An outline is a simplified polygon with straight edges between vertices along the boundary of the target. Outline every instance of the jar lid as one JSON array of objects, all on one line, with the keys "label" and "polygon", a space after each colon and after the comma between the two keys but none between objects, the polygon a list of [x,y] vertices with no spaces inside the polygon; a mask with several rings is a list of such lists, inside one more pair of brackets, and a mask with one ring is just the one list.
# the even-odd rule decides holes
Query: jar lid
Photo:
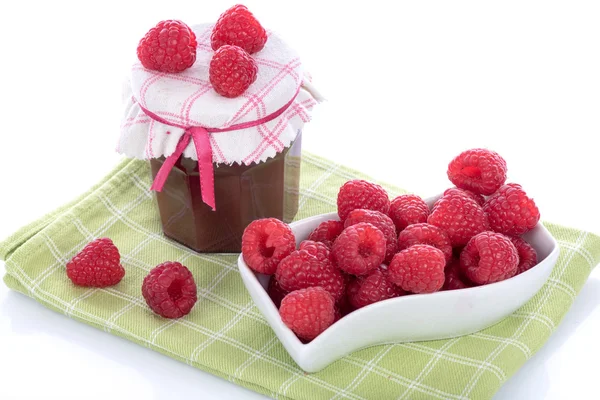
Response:
[{"label": "jar lid", "polygon": [[[188,128],[201,127],[208,129],[213,162],[230,164],[237,163],[246,165],[267,160],[290,146],[305,123],[310,120],[312,109],[321,98],[317,91],[313,88],[297,54],[272,32],[268,32],[268,40],[261,51],[252,55],[258,67],[257,79],[241,96],[234,98],[223,98],[214,90],[209,80],[209,64],[214,53],[210,41],[213,24],[204,24],[191,27],[197,38],[196,61],[192,67],[180,73],[165,73],[146,69],[138,62],[132,67],[130,79],[126,86],[125,94],[127,103],[117,151],[130,157],[145,159],[167,157],[173,153]],[[184,156],[197,160],[196,146],[189,142],[183,152]]]}]

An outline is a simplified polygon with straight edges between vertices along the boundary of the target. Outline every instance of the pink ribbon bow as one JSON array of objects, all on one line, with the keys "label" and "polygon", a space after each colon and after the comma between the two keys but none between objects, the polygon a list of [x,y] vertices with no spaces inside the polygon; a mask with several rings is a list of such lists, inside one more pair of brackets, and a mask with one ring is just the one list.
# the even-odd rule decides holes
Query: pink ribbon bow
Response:
[{"label": "pink ribbon bow", "polygon": [[149,117],[158,122],[185,130],[184,134],[180,139],[174,152],[168,156],[158,172],[151,187],[151,190],[161,192],[172,169],[191,141],[194,143],[197,155],[202,201],[209,206],[214,212],[216,208],[214,181],[213,154],[209,134],[211,133],[224,132],[250,128],[269,122],[278,117],[289,108],[294,101],[299,92],[299,89],[289,102],[275,112],[257,120],[233,125],[227,128],[208,128],[200,126],[185,126],[170,122],[146,109],[140,105],[141,110]]}]

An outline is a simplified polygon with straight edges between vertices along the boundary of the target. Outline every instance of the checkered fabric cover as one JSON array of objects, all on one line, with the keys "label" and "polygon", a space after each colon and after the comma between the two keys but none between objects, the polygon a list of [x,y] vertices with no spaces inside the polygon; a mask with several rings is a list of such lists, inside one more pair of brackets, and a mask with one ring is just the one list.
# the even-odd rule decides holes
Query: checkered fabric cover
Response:
[{"label": "checkered fabric cover", "polygon": [[[130,83],[125,86],[125,98],[126,104],[117,151],[129,157],[140,159],[156,158],[171,155],[185,130],[158,122],[148,117],[141,107],[152,112],[172,124],[186,127],[195,126],[220,129],[243,123],[257,121],[274,113],[286,105],[298,93],[293,102],[282,115],[269,122],[250,128],[209,134],[214,162],[230,164],[235,162],[245,164],[263,161],[274,156],[292,143],[298,133],[311,118],[311,110],[320,98],[305,72],[298,55],[276,35],[269,31],[266,46],[259,52],[252,55],[258,66],[257,80],[241,96],[232,99],[223,97],[216,93],[209,81],[209,65],[214,53],[210,45],[210,36],[213,25],[206,24],[193,27],[197,37],[197,59],[192,67],[180,73],[172,74],[148,70],[138,63],[132,67]],[[195,147],[190,143],[184,152],[184,156],[197,160]]]},{"label": "checkered fabric cover", "polygon": [[[238,384],[274,398],[315,400],[324,399],[489,399],[506,380],[542,346],[563,318],[594,267],[600,260],[600,238],[589,233],[552,224],[546,224],[561,246],[561,255],[549,281],[529,303],[498,324],[481,332],[449,340],[377,346],[358,351],[336,362],[318,373],[306,374],[290,358],[248,295],[237,271],[235,255],[212,255],[195,253],[163,237],[153,194],[148,191],[150,180],[147,163],[136,160],[126,160],[90,191],[74,201],[20,230],[0,245],[0,258],[6,261],[5,281],[8,286],[63,314],[152,349]],[[167,320],[157,316],[148,309],[141,295],[141,281],[152,267],[166,260],[180,261],[191,269],[198,285],[198,302],[188,316],[177,320]],[[66,262],[91,240],[103,236],[111,237],[120,249],[126,274],[121,284],[105,289],[87,289],[73,286],[64,272]],[[303,157],[299,219],[334,210],[337,189],[348,179],[366,178],[357,172],[306,153]],[[401,190],[385,184],[391,196],[400,195]]]}]

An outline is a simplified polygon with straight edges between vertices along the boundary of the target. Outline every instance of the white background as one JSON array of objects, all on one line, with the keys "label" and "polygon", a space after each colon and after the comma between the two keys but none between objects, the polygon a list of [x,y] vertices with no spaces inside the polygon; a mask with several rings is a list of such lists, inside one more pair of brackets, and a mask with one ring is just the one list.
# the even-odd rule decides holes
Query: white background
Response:
[{"label": "white background", "polygon": [[[484,146],[500,152],[508,162],[510,180],[520,183],[536,199],[544,219],[600,233],[598,162],[596,140],[600,131],[600,4],[590,1],[417,2],[281,1],[249,1],[245,2],[266,27],[280,32],[300,53],[328,101],[320,107],[305,132],[305,149],[359,169],[423,195],[432,195],[449,186],[444,171],[449,160],[465,148]],[[0,8],[0,194],[0,238],[74,197],[101,178],[120,158],[114,152],[121,115],[121,85],[140,38],[160,19],[177,18],[192,23],[212,21],[233,2],[227,1],[142,1],[2,1]],[[257,399],[262,397],[143,348],[53,313],[0,285],[0,398],[148,398]],[[596,270],[551,340],[501,390],[495,399],[529,399],[598,398],[596,361],[600,358],[600,273]]]}]

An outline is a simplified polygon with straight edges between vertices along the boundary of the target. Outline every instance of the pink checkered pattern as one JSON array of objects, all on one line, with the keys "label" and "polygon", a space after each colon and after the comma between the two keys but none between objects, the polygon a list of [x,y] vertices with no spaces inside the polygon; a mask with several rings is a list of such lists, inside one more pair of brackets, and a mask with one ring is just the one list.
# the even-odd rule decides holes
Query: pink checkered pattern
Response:
[{"label": "pink checkered pattern", "polygon": [[[128,100],[121,128],[121,133],[117,150],[130,157],[145,159],[167,156],[173,153],[185,130],[152,120],[141,110],[145,108],[170,123],[181,126],[200,126],[220,129],[261,119],[281,109],[297,94],[293,102],[282,115],[268,122],[251,128],[209,134],[214,162],[230,164],[237,162],[246,165],[267,160],[290,146],[311,116],[311,111],[319,99],[311,87],[309,76],[304,72],[297,54],[274,34],[270,32],[265,48],[253,56],[258,66],[257,80],[242,96],[232,99],[224,98],[216,93],[209,82],[208,67],[213,54],[210,44],[211,24],[192,27],[198,37],[197,60],[191,68],[179,74],[170,74],[147,70],[138,63],[133,66],[127,96]],[[183,153],[186,157],[197,159],[194,146],[190,144]]]}]

